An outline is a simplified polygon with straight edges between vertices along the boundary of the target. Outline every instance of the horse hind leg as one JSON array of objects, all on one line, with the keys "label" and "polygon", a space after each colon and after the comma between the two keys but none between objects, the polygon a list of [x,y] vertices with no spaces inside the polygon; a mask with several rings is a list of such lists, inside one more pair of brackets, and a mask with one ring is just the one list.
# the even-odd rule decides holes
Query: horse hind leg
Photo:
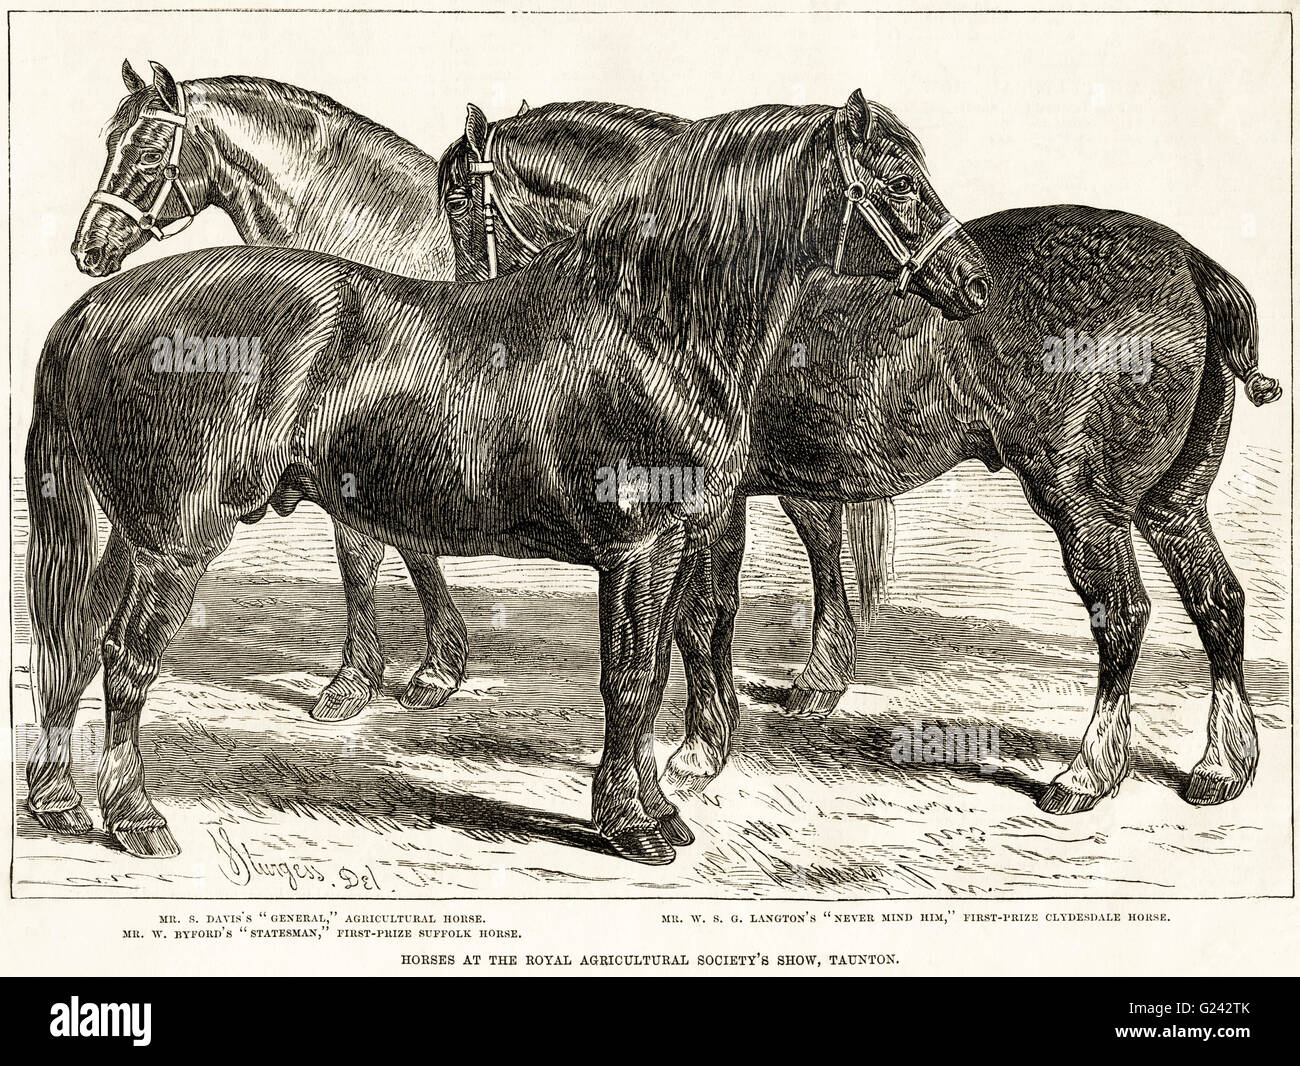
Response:
[{"label": "horse hind leg", "polygon": [[426,633],[426,653],[421,665],[413,675],[400,698],[401,704],[410,709],[432,709],[442,706],[458,689],[464,677],[467,657],[467,635],[464,621],[448,590],[436,556],[404,552],[402,554],[423,609]]},{"label": "horse hind leg", "polygon": [[[814,593],[814,604],[811,651],[804,667],[795,678],[785,712],[793,717],[820,718],[833,712],[854,677],[856,633],[845,590],[841,562],[843,504],[836,502],[818,502],[782,497],[780,503],[804,543],[811,565]],[[864,558],[878,553],[863,547]],[[865,510],[859,519],[866,523]]]},{"label": "horse hind leg", "polygon": [[1139,515],[1139,528],[1168,572],[1190,617],[1196,626],[1210,662],[1212,691],[1205,752],[1188,779],[1183,798],[1195,805],[1213,805],[1237,798],[1253,780],[1258,760],[1258,742],[1253,714],[1244,683],[1244,590],[1226,560],[1212,530],[1204,498],[1185,511],[1167,510],[1168,504],[1144,503]]},{"label": "horse hind leg", "polygon": [[1184,449],[1161,481],[1143,498],[1135,515],[1138,527],[1165,568],[1198,632],[1210,662],[1212,691],[1206,750],[1188,779],[1183,798],[1194,805],[1213,805],[1237,798],[1252,781],[1259,757],[1255,722],[1244,682],[1245,595],[1215,536],[1207,510],[1207,493],[1218,471],[1230,423],[1235,387],[1233,378],[1211,347],[1199,394],[1193,430]]},{"label": "horse hind leg", "polygon": [[325,688],[311,712],[311,717],[319,721],[337,722],[347,720],[361,712],[382,688],[384,663],[375,614],[374,592],[385,549],[383,544],[336,520],[334,524],[336,549],[343,582],[346,603],[347,631],[341,665]]},{"label": "horse hind leg", "polygon": [[26,768],[28,784],[27,808],[37,822],[47,829],[64,834],[82,834],[94,828],[71,778],[72,731],[79,699],[100,668],[100,644],[108,623],[122,595],[131,567],[130,545],[115,530],[92,578],[78,647],[66,648],[45,666],[53,672],[42,695],[42,731]]},{"label": "horse hind leg", "polygon": [[178,844],[145,789],[139,742],[139,718],[149,687],[157,677],[162,654],[190,614],[196,587],[211,560],[225,547],[232,530],[228,530],[221,546],[196,554],[135,548],[127,587],[103,642],[106,709],[105,747],[99,771],[98,790],[105,827],[127,852],[138,857],[170,857],[179,854]]},{"label": "horse hind leg", "polygon": [[740,711],[734,680],[731,645],[739,602],[739,575],[746,540],[746,508],[743,500],[737,500],[723,533],[709,551],[696,552],[685,564],[694,568],[686,572],[675,632],[688,686],[683,740],[668,762],[662,781],[674,794],[682,797],[700,794],[721,772],[727,762]]}]

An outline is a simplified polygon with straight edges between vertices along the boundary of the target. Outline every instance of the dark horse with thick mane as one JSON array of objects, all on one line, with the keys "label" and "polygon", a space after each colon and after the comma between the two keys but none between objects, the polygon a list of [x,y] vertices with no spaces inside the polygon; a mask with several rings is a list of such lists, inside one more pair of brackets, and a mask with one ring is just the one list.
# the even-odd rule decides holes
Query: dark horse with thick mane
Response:
[{"label": "dark horse with thick mane", "polygon": [[[190,610],[197,583],[242,521],[310,499],[337,520],[415,557],[453,554],[545,557],[598,568],[605,746],[593,785],[593,822],[617,854],[639,862],[666,863],[693,835],[659,785],[652,740],[681,589],[710,558],[706,546],[730,527],[733,498],[749,462],[749,405],[812,271],[830,265],[856,275],[899,273],[946,314],[969,315],[983,282],[983,256],[952,221],[924,175],[914,148],[875,122],[880,111],[855,93],[842,108],[765,106],[701,121],[637,163],[569,238],[548,247],[528,269],[484,284],[418,281],[307,250],[236,247],[189,253],[134,268],[91,289],[54,324],[38,364],[26,469],[32,528],[27,560],[42,738],[28,765],[28,809],[48,829],[83,833],[91,824],[69,771],[71,723],[81,694],[103,660],[108,728],[97,788],[106,829],[133,855],[172,856],[179,847],[146,792],[138,736],[140,713],[161,657]],[[688,498],[602,493],[603,473],[616,467],[700,472]],[[257,365],[218,363],[203,343],[210,338],[257,340]],[[93,494],[114,528],[97,567]]]},{"label": "dark horse with thick mane", "polygon": [[[1039,807],[1056,815],[1084,811],[1117,790],[1127,771],[1131,677],[1149,611],[1130,536],[1135,523],[1171,576],[1208,653],[1213,678],[1207,746],[1184,791],[1192,804],[1214,804],[1236,797],[1252,779],[1257,761],[1255,726],[1243,677],[1244,595],[1213,533],[1205,502],[1227,442],[1237,377],[1257,406],[1281,395],[1276,382],[1259,373],[1254,302],[1238,281],[1179,235],[1149,220],[1115,211],[1061,205],[1003,212],[966,225],[989,262],[994,296],[981,316],[947,322],[919,300],[882,300],[880,282],[818,275],[786,328],[783,347],[801,358],[774,361],[754,398],[754,441],[739,493],[803,497],[790,512],[810,554],[816,596],[813,652],[795,687],[824,696],[819,705],[830,710],[852,679],[854,632],[839,565],[842,503],[885,498],[925,483],[966,459],[1016,471],[1031,506],[1057,532],[1067,572],[1088,613],[1101,658],[1096,709],[1077,756],[1040,796]],[[457,277],[470,280],[520,268],[549,243],[572,232],[612,182],[691,123],[674,116],[604,103],[560,103],[492,123],[471,104],[465,133],[440,161],[440,182],[457,249]],[[690,685],[685,740],[668,765],[672,782],[698,788],[722,770],[738,713],[729,656],[745,527],[740,506],[713,552],[715,588],[694,584],[686,592],[678,636]],[[438,624],[444,632],[461,624],[452,614]]]}]

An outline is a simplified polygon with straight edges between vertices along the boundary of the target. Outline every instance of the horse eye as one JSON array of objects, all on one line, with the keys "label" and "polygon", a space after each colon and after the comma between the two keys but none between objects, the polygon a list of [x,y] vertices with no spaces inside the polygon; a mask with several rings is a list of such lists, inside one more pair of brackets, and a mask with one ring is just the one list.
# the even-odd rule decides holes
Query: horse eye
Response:
[{"label": "horse eye", "polygon": [[888,191],[891,195],[900,196],[908,195],[915,191],[916,186],[914,180],[909,176],[901,176],[890,181],[886,187]]},{"label": "horse eye", "polygon": [[468,197],[460,193],[452,193],[446,198],[445,205],[448,213],[458,215],[464,214],[468,209],[469,205],[469,201]]},{"label": "horse eye", "polygon": [[162,161],[162,152],[155,150],[147,150],[140,153],[139,160],[141,164],[148,166],[154,165]]}]

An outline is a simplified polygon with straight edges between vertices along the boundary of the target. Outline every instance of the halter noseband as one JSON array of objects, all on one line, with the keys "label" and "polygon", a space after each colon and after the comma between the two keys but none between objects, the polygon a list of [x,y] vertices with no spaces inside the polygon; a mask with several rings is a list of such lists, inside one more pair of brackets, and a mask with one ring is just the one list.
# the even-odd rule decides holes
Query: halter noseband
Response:
[{"label": "halter noseband", "polygon": [[[197,213],[190,198],[179,180],[179,164],[187,121],[184,89],[177,83],[177,112],[154,109],[143,109],[136,121],[123,135],[124,140],[145,120],[155,120],[171,123],[173,127],[172,138],[168,161],[161,170],[162,182],[151,204],[143,210],[123,197],[101,188],[92,194],[89,202],[102,204],[125,214],[144,232],[160,241],[180,233],[192,223]],[[164,225],[158,225],[157,217],[174,189],[178,193],[187,212]]]},{"label": "halter noseband", "polygon": [[496,130],[494,126],[489,132],[480,160],[470,160],[469,165],[469,174],[482,176],[482,197],[485,238],[488,263],[488,279],[495,279],[498,275],[497,241],[494,218],[499,217],[501,221],[520,244],[535,256],[541,249],[522,234],[511,218],[504,201],[496,190],[493,178],[495,167],[492,151]]},{"label": "halter noseband", "polygon": [[863,217],[901,267],[895,290],[898,295],[904,294],[911,279],[952,235],[962,228],[960,222],[949,214],[937,231],[915,252],[911,252],[867,195],[867,183],[849,149],[842,111],[837,111],[834,120],[835,151],[846,187],[844,193],[846,202],[841,224],[834,264],[834,273],[839,276],[855,210]]}]

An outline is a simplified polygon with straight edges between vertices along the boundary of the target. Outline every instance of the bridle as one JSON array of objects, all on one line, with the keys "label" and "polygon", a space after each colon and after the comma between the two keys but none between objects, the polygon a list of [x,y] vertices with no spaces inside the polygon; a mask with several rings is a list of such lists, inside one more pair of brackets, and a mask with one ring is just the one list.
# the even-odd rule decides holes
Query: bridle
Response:
[{"label": "bridle", "polygon": [[867,183],[849,149],[842,111],[837,109],[834,121],[835,152],[846,187],[844,193],[846,203],[841,223],[834,265],[834,274],[841,275],[842,262],[855,212],[861,215],[900,265],[895,292],[900,295],[904,294],[911,279],[951,236],[961,229],[961,223],[949,214],[937,231],[915,251],[911,252],[876,206],[867,196]]},{"label": "bridle", "polygon": [[482,176],[482,199],[486,248],[488,261],[488,279],[495,279],[498,275],[497,242],[495,220],[497,216],[513,236],[533,255],[539,254],[541,249],[522,234],[511,218],[505,202],[497,191],[493,178],[495,167],[492,151],[496,130],[494,126],[488,134],[480,159],[469,161],[469,174]]},{"label": "bridle", "polygon": [[[144,232],[160,241],[179,234],[192,223],[197,213],[191,200],[179,180],[179,164],[187,122],[184,89],[177,82],[177,111],[144,108],[135,122],[123,135],[124,141],[145,120],[156,120],[172,124],[173,130],[168,160],[161,170],[162,181],[152,202],[147,208],[142,209],[123,197],[102,188],[95,190],[90,199],[90,203],[99,203],[125,214]],[[158,225],[158,215],[174,190],[179,194],[186,212],[164,225]]]}]

